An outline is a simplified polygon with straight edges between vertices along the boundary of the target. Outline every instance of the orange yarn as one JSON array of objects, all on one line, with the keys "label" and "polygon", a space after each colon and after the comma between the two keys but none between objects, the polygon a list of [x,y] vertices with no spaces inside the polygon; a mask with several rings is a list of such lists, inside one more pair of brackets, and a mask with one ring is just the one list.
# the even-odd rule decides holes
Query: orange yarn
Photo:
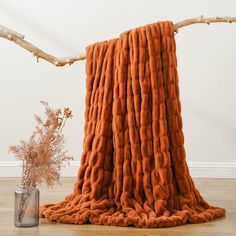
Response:
[{"label": "orange yarn", "polygon": [[175,40],[174,39],[173,22],[160,22],[144,26],[122,33],[119,38],[93,44],[86,49],[86,68],[87,76],[86,87],[85,136],[81,164],[73,192],[62,201],[58,203],[45,205],[40,207],[40,216],[50,220],[65,223],[83,224],[87,223],[123,226],[150,227],[165,227],[191,223],[205,222],[225,215],[225,209],[211,206],[205,201],[195,187],[187,166],[182,128],[181,107],[179,95]]}]

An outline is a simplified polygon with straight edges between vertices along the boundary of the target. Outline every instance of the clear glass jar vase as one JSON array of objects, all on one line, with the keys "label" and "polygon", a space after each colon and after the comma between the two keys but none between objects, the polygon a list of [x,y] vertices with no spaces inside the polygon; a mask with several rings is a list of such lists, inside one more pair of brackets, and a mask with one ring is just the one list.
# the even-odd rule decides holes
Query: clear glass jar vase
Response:
[{"label": "clear glass jar vase", "polygon": [[15,198],[14,219],[14,223],[16,227],[29,227],[38,226],[39,220],[39,191],[36,187],[24,188],[22,186],[18,185],[15,191]]}]

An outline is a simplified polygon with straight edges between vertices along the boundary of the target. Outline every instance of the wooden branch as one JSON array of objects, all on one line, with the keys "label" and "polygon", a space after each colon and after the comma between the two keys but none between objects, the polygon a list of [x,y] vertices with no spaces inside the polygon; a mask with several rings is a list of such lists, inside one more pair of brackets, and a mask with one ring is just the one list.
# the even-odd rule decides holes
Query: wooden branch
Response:
[{"label": "wooden branch", "polygon": [[39,60],[39,58],[43,59],[49,62],[54,65],[59,67],[63,66],[67,64],[71,65],[72,64],[76,61],[82,60],[85,59],[85,56],[79,56],[60,58],[56,57],[49,54],[43,51],[31,43],[25,40],[23,35],[20,34],[15,32],[16,31],[11,30],[4,26],[0,25],[0,37],[4,38],[13,42],[17,44],[33,54],[37,59],[37,63]]},{"label": "wooden branch", "polygon": [[9,35],[10,38],[10,35],[23,39],[24,39],[24,35],[23,35],[12,30],[2,25],[0,25],[0,34],[5,35]]},{"label": "wooden branch", "polygon": [[175,32],[178,32],[179,29],[186,26],[198,23],[204,23],[209,25],[211,23],[221,23],[219,22],[225,23],[229,23],[236,22],[236,17],[217,17],[207,18],[202,15],[202,16],[195,18],[187,19],[182,21],[175,24],[174,23],[174,28]]},{"label": "wooden branch", "polygon": [[[33,54],[37,59],[37,63],[39,60],[39,58],[43,59],[54,65],[59,67],[64,66],[68,64],[70,65],[77,61],[86,59],[84,55],[80,56],[76,56],[61,58],[56,57],[49,54],[43,51],[31,43],[25,40],[23,35],[20,34],[4,26],[0,25],[0,37],[4,38],[13,42],[17,44]],[[177,33],[180,28],[190,25],[198,23],[204,23],[206,24],[223,22],[225,23],[229,23],[236,22],[236,17],[223,17],[205,18],[204,16],[200,16],[200,17],[188,19],[182,21],[177,23],[173,26],[176,33]]]}]

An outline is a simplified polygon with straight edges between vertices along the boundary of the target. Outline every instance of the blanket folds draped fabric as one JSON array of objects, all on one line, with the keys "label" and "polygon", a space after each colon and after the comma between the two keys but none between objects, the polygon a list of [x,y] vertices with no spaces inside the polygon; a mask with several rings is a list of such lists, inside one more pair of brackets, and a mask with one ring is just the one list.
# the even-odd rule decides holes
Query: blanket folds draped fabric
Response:
[{"label": "blanket folds draped fabric", "polygon": [[225,215],[225,209],[209,205],[203,198],[195,186],[186,163],[186,157],[182,127],[181,106],[179,96],[177,65],[173,23],[169,21],[163,21],[139,27],[122,33],[119,38],[96,43],[86,48],[86,103],[83,150],[81,162],[73,192],[68,195],[61,202],[40,206],[40,216],[45,217],[49,220],[65,223],[83,224],[87,223],[122,226],[151,227],[165,227],[191,223],[205,222]]}]

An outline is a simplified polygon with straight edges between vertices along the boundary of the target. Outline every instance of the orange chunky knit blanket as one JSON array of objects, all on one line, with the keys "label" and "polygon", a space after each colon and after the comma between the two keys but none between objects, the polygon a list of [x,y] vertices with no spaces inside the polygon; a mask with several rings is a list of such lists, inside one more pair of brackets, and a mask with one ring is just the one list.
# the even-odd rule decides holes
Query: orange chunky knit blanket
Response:
[{"label": "orange chunky knit blanket", "polygon": [[64,223],[83,224],[87,223],[122,226],[151,227],[165,227],[191,223],[205,222],[225,215],[225,209],[209,205],[203,198],[195,187],[187,166],[182,127],[181,108],[179,94],[175,39],[174,38],[173,22],[166,21],[151,24],[127,31],[121,34],[119,38],[93,44],[86,48],[86,100],[84,140],[81,164],[73,192],[65,197],[63,201],[57,203],[40,206],[40,216],[45,217],[49,220]]}]

